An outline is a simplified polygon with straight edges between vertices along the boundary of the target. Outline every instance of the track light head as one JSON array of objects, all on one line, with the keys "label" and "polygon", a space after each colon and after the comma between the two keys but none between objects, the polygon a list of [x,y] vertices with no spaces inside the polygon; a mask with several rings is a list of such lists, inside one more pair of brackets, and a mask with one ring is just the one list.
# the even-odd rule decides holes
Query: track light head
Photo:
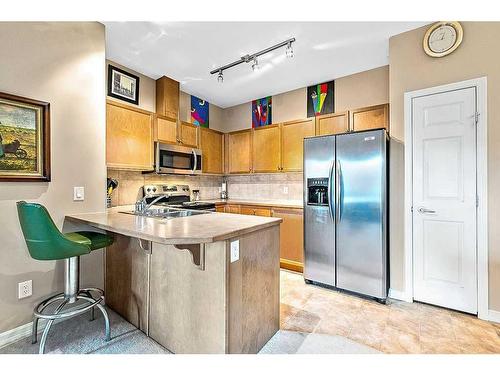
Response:
[{"label": "track light head", "polygon": [[219,83],[223,83],[223,74],[222,70],[219,70],[219,71],[218,75],[217,80]]},{"label": "track light head", "polygon": [[257,57],[254,57],[252,66],[252,70],[255,71],[259,70],[260,66],[259,68]]},{"label": "track light head", "polygon": [[288,58],[292,58],[294,57],[294,53],[292,45],[292,41],[288,42],[285,52],[286,52],[286,57]]}]

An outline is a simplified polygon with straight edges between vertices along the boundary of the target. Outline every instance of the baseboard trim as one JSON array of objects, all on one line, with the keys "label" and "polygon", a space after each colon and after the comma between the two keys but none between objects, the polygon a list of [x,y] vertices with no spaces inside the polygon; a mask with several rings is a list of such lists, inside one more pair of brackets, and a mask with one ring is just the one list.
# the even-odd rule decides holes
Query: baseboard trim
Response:
[{"label": "baseboard trim", "polygon": [[[22,325],[10,330],[0,333],[0,349],[22,339],[23,339],[32,335],[33,321]],[[48,321],[49,320],[43,319],[39,319],[37,333],[40,334],[42,333]],[[54,320],[53,324],[57,324],[72,317]],[[65,309],[64,312],[70,312],[79,306],[76,306],[71,308]],[[84,312],[84,314],[88,312]],[[98,313],[98,311],[95,312]],[[37,338],[40,339],[40,337]]]},{"label": "baseboard trim", "polygon": [[404,301],[410,303],[414,302],[413,301],[413,299],[408,297],[405,292],[397,290],[390,288],[389,291],[389,298]]},{"label": "baseboard trim", "polygon": [[500,323],[500,311],[490,310],[489,309],[487,320],[492,322],[499,323]]}]

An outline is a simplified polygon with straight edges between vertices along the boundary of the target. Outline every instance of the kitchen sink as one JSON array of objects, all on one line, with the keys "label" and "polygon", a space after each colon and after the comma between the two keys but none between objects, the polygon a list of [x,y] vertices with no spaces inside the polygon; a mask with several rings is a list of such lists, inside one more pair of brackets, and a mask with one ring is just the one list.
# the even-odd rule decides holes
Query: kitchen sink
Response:
[{"label": "kitchen sink", "polygon": [[139,216],[159,218],[167,219],[181,217],[186,217],[204,214],[208,214],[213,212],[208,211],[198,210],[194,210],[178,209],[166,207],[160,208],[150,208],[144,212],[130,211],[119,211],[122,213],[134,215]]}]

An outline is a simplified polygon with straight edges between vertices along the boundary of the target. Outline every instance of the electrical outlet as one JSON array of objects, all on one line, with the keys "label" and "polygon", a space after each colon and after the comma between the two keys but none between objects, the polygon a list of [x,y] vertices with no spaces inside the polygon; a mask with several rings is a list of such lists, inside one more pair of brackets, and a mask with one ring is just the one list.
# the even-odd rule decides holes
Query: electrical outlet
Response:
[{"label": "electrical outlet", "polygon": [[76,201],[83,201],[85,196],[84,187],[74,187],[74,196],[73,200]]},{"label": "electrical outlet", "polygon": [[284,194],[288,194],[288,186],[284,186],[283,188],[283,192]]},{"label": "electrical outlet", "polygon": [[18,284],[18,299],[21,299],[26,298],[32,296],[32,280],[28,280]]},{"label": "electrical outlet", "polygon": [[239,260],[239,240],[234,240],[236,241],[231,241],[230,246],[230,263],[235,262]]}]

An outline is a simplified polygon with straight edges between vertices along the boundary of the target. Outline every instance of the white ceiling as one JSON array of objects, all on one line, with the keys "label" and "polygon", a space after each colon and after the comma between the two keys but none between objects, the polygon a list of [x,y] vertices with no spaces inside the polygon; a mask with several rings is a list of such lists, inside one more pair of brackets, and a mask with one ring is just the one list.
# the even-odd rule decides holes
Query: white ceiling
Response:
[{"label": "white ceiling", "polygon": [[[421,26],[429,22],[253,22],[163,22],[104,22],[106,29],[106,52],[107,58],[155,79],[165,75],[179,81],[183,91],[195,95],[223,108],[235,105],[259,98],[326,81],[388,64],[388,44],[389,37]],[[224,84],[217,83],[217,76],[208,74],[213,69],[239,59],[242,55],[254,53],[294,36],[294,58],[286,60],[284,47],[259,58],[260,71],[253,72],[250,64],[241,64],[224,72]]]}]

